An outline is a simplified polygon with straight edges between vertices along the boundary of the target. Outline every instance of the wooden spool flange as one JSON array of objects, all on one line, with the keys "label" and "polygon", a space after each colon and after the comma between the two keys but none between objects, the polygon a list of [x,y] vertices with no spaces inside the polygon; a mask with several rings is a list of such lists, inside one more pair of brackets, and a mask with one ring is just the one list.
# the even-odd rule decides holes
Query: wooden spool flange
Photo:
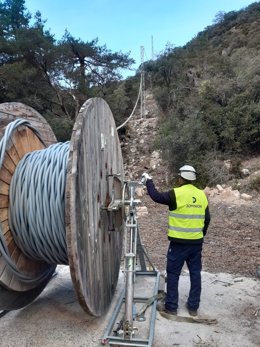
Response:
[{"label": "wooden spool flange", "polygon": [[57,142],[56,137],[46,119],[42,116],[35,110],[31,107],[18,102],[9,102],[0,104],[0,139],[3,135],[4,127],[6,126],[11,122],[19,118],[25,119],[29,121],[33,127],[34,127],[40,132],[42,140],[43,140],[46,146]]},{"label": "wooden spool flange", "polygon": [[[95,98],[87,101],[81,109],[74,126],[71,140],[68,166],[66,196],[66,227],[68,252],[71,275],[79,301],[84,310],[96,316],[102,315],[110,303],[116,287],[119,271],[121,255],[123,232],[122,228],[123,220],[122,211],[108,212],[106,208],[112,199],[112,193],[119,179],[123,185],[123,163],[121,149],[113,116],[106,102],[100,98]],[[109,175],[118,175],[117,179]]]},{"label": "wooden spool flange", "polygon": [[[0,173],[0,221],[2,229],[7,246],[12,258],[19,270],[28,275],[37,276],[47,269],[50,266],[43,262],[33,261],[24,256],[20,249],[16,246],[10,229],[8,220],[9,198],[9,189],[12,177],[16,167],[25,154],[32,151],[45,148],[45,146],[33,132],[28,127],[20,126],[13,134],[8,144],[3,164]],[[0,256],[0,309],[5,310],[11,310],[23,307],[33,301],[42,291],[50,279],[53,271],[51,271],[48,277],[40,284],[36,286],[28,283],[26,284],[18,280],[11,272],[2,256]],[[31,124],[43,133],[42,138],[46,144],[56,143],[56,138],[49,125],[43,117],[36,111],[30,107],[19,103],[12,102],[0,104],[0,138],[3,135],[5,126],[11,122],[19,118],[23,118],[30,121]]]},{"label": "wooden spool flange", "polygon": [[[74,125],[70,146],[67,174],[65,209],[67,249],[72,280],[80,303],[84,310],[96,316],[101,316],[109,306],[116,287],[119,272],[123,235],[123,210],[109,212],[107,208],[113,197],[114,192],[117,197],[121,194],[123,183],[123,161],[115,124],[111,111],[105,101],[99,98],[95,98],[87,101],[82,107]],[[22,307],[32,301],[41,291],[48,282],[51,276],[42,283],[34,288],[22,285],[14,278],[10,279],[7,275],[10,270],[6,269],[5,276],[0,277],[0,309],[13,309]],[[26,131],[27,135],[23,136],[12,137],[12,151],[17,154],[8,155],[8,160],[13,161],[13,155],[18,156],[16,166],[22,156],[18,155],[18,147],[24,147],[27,143],[28,151],[32,151],[28,136],[35,136],[30,129],[24,127],[16,132]],[[46,271],[46,263],[32,260],[28,260],[26,271],[34,271],[35,275],[42,271]],[[7,241],[15,247],[8,225],[7,213],[4,211],[1,223],[5,222],[9,239]],[[3,208],[8,209],[8,187],[6,187],[5,194],[6,206]],[[22,291],[29,299],[23,301],[19,295]],[[6,297],[5,304],[1,299],[2,294]],[[20,146],[15,146],[16,141],[20,142]],[[6,163],[4,163],[2,171],[6,169]],[[0,184],[4,188],[4,179]],[[26,267],[23,262],[22,271]],[[19,257],[24,257],[20,253]]]}]

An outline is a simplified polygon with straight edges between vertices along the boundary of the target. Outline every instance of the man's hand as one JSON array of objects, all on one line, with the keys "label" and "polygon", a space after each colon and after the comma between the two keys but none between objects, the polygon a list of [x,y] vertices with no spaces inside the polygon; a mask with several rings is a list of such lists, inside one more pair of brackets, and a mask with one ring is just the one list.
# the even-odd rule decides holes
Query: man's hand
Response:
[{"label": "man's hand", "polygon": [[152,179],[152,177],[147,173],[143,173],[141,177],[141,183],[144,185],[146,185],[147,180]]}]

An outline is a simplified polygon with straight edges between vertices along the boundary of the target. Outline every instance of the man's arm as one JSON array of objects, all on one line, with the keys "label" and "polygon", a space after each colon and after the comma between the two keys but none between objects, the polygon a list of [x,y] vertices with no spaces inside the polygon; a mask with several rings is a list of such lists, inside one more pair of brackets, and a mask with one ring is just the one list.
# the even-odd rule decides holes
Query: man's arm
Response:
[{"label": "man's arm", "polygon": [[152,179],[147,179],[146,184],[147,190],[149,195],[154,202],[166,205],[168,205],[170,210],[172,210],[176,209],[176,200],[174,190],[173,190],[166,192],[159,192],[155,187]]},{"label": "man's arm", "polygon": [[209,210],[208,205],[205,211],[205,218],[203,230],[203,235],[205,236],[207,232],[208,227],[210,222],[210,218],[211,219]]}]

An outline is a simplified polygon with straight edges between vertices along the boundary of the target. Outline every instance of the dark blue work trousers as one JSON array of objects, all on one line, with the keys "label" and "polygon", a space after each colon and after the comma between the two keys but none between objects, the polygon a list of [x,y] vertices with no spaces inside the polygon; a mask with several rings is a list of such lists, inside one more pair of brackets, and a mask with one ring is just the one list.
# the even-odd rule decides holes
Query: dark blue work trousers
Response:
[{"label": "dark blue work trousers", "polygon": [[165,303],[165,308],[170,311],[177,310],[178,306],[178,286],[179,278],[183,266],[185,261],[189,270],[190,276],[190,289],[187,304],[188,302],[188,308],[192,310],[196,310],[199,308],[201,291],[201,271],[202,265],[201,260],[202,244],[181,244],[171,242],[169,246],[167,257],[167,293]]}]

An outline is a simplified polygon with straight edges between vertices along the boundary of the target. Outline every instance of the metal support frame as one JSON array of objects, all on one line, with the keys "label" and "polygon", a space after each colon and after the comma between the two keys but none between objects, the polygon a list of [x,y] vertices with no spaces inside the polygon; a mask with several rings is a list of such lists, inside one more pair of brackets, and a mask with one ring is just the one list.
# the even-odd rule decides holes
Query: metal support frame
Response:
[{"label": "metal support frame", "polygon": [[[116,345],[121,346],[144,346],[151,347],[153,342],[157,300],[155,299],[152,305],[150,313],[149,330],[149,338],[134,338],[135,333],[134,320],[142,321],[146,320],[143,314],[137,319],[136,315],[134,311],[136,303],[142,303],[146,304],[149,299],[148,297],[135,297],[134,292],[134,283],[137,276],[154,276],[153,296],[156,297],[159,286],[160,275],[150,261],[141,243],[137,221],[136,206],[141,202],[134,197],[136,187],[141,183],[134,181],[127,181],[123,190],[127,196],[126,200],[123,192],[122,201],[115,201],[108,207],[112,209],[117,207],[115,205],[119,206],[128,205],[129,209],[125,224],[125,244],[124,265],[125,285],[122,291],[118,302],[102,340],[102,344]],[[139,259],[139,269],[136,268]],[[123,310],[123,317],[119,318],[122,313]],[[117,329],[114,328],[117,323]],[[147,260],[149,264],[147,266]]]},{"label": "metal support frame", "polygon": [[[154,336],[154,331],[156,315],[156,308],[157,300],[154,301],[151,308],[150,318],[149,325],[149,338],[135,338],[132,336],[131,340],[124,339],[122,336],[118,336],[117,332],[113,329],[117,321],[118,321],[120,312],[125,302],[125,287],[121,293],[120,297],[110,321],[102,339],[102,345],[110,344],[108,345],[128,346],[143,347],[141,346],[152,347]],[[159,272],[150,274],[150,271],[147,271],[147,274],[155,277],[155,281],[153,293],[155,296],[158,292],[159,286],[160,276]],[[133,301],[132,304],[139,303],[146,303],[149,298],[147,297],[133,297]],[[120,334],[120,331],[123,327],[122,321],[119,320],[117,329]],[[147,275],[143,273],[137,276],[142,276]]]}]

